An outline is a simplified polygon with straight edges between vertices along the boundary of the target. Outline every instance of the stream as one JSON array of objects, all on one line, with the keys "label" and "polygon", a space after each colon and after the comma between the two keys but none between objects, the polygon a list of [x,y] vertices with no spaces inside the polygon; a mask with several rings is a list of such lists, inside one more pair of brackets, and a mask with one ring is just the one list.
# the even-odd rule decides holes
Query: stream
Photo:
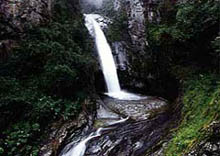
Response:
[{"label": "stream", "polygon": [[[97,111],[97,115],[92,128],[88,129],[86,133],[82,133],[83,137],[77,141],[71,142],[64,148],[60,154],[60,156],[140,156],[144,155],[146,151],[150,149],[158,143],[162,138],[166,136],[168,132],[173,125],[177,118],[175,114],[170,112],[168,103],[162,99],[154,97],[148,97],[147,99],[132,101],[114,99],[109,97],[106,97],[102,99],[104,103],[100,105]],[[155,116],[150,117],[151,111],[157,112]],[[112,109],[117,110],[122,110],[119,112],[113,112]],[[113,108],[114,105],[117,105],[117,108]],[[137,108],[140,107],[140,110]],[[155,110],[159,110],[158,112]],[[139,113],[135,112],[138,111]]]},{"label": "stream", "polygon": [[81,138],[66,145],[61,151],[60,156],[138,156],[144,155],[146,151],[159,142],[166,134],[170,128],[171,122],[175,121],[175,116],[170,115],[170,110],[168,102],[164,99],[155,97],[150,97],[129,93],[121,89],[114,60],[111,49],[99,24],[96,19],[100,15],[90,14],[86,14],[85,17],[86,24],[85,24],[95,41],[99,58],[106,84],[108,92],[103,96],[102,101],[99,105],[93,127],[88,130]]}]

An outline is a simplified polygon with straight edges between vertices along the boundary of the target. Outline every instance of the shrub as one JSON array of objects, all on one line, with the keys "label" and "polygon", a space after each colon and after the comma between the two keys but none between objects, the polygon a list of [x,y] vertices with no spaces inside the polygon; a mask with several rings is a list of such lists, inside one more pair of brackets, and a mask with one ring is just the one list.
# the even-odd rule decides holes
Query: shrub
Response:
[{"label": "shrub", "polygon": [[64,0],[56,1],[54,18],[48,24],[37,27],[30,27],[24,39],[20,42],[19,47],[14,48],[10,58],[4,62],[0,62],[0,128],[1,132],[0,136],[0,153],[4,155],[36,155],[39,149],[40,143],[45,135],[50,124],[60,119],[67,120],[74,118],[81,112],[82,108],[81,104],[89,95],[90,91],[93,87],[91,82],[93,81],[93,74],[96,69],[96,65],[92,55],[91,41],[89,39],[89,35],[83,21],[82,16],[78,14],[73,17],[68,11]]}]

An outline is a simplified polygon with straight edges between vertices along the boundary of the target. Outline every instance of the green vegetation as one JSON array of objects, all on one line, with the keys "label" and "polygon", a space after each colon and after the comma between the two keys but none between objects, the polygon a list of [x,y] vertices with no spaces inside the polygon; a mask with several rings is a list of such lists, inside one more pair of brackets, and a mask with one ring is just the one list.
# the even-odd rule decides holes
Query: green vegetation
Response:
[{"label": "green vegetation", "polygon": [[[100,8],[97,12],[97,13],[110,18],[111,20],[112,21],[108,24],[108,28],[106,32],[106,37],[109,41],[110,43],[120,41],[125,41],[127,40],[127,36],[128,32],[127,31],[128,25],[128,21],[127,12],[124,8],[120,8],[120,9],[116,11],[114,8],[114,1],[110,0],[106,0],[103,4],[102,8]],[[124,3],[126,2],[122,1],[120,2],[124,5],[125,5]]]},{"label": "green vegetation", "polygon": [[[14,48],[9,57],[0,62],[0,155],[15,156],[38,155],[40,144],[46,136],[51,124],[57,121],[65,121],[73,119],[78,116],[82,109],[82,105],[94,90],[94,73],[98,68],[91,54],[92,45],[81,14],[77,13],[73,14],[68,8],[74,1],[66,3],[69,0],[56,0],[53,18],[50,22],[37,27],[29,26],[18,46]],[[153,8],[160,12],[161,18],[160,22],[156,21],[146,21],[146,30],[147,34],[146,38],[150,45],[144,54],[132,53],[129,59],[132,70],[130,76],[124,75],[123,82],[137,80],[145,83],[147,89],[142,92],[160,96],[176,98],[178,91],[171,88],[178,88],[176,83],[181,82],[180,86],[183,90],[182,102],[183,100],[182,119],[178,128],[173,130],[173,137],[169,143],[165,152],[167,156],[181,156],[188,152],[204,138],[209,135],[207,129],[211,122],[215,120],[220,120],[220,81],[219,77],[220,69],[220,47],[219,24],[219,3],[215,0],[204,0],[200,1],[190,0],[185,3],[178,3],[176,4],[169,0],[165,0],[159,4],[158,8]],[[127,30],[128,24],[126,10],[121,10],[119,14],[113,11],[113,3],[109,0],[104,7],[104,9],[98,11],[108,16],[112,17],[113,23],[109,25],[107,37],[111,42],[120,41],[126,41],[130,43]],[[129,53],[133,50],[130,46],[128,49]]]},{"label": "green vegetation", "polygon": [[183,118],[180,125],[174,133],[171,141],[168,145],[168,149],[166,149],[166,156],[181,156],[185,154],[205,137],[209,135],[207,129],[211,122],[216,120],[220,120],[219,111],[220,113],[220,81],[218,77],[214,75],[208,74],[200,74],[200,75],[192,77],[184,82],[184,89],[183,102],[184,106],[182,112],[182,116]]},{"label": "green vegetation", "polygon": [[185,3],[180,3],[174,4],[170,1],[166,0],[159,5],[157,9],[160,11],[161,17],[161,22],[148,22],[146,26],[147,33],[147,39],[150,45],[150,50],[152,50],[152,56],[155,60],[152,66],[152,72],[157,73],[164,82],[167,73],[181,82],[180,86],[183,90],[183,95],[182,99],[183,103],[182,115],[182,119],[178,128],[173,130],[173,137],[169,143],[165,153],[168,156],[181,156],[187,153],[203,139],[209,135],[207,130],[210,123],[216,120],[220,120],[219,111],[220,113],[220,81],[219,77],[220,69],[220,57],[219,53],[220,49],[219,45],[219,6],[218,2],[213,0],[193,1],[190,0]]},{"label": "green vegetation", "polygon": [[107,39],[111,42],[119,41],[123,41],[126,40],[126,36],[124,36],[128,33],[126,28],[128,27],[128,23],[127,22],[128,20],[126,12],[123,10],[121,10],[120,13],[112,15],[112,19],[111,17],[112,23],[109,24],[109,26],[106,36],[107,34]]},{"label": "green vegetation", "polygon": [[219,27],[219,7],[218,2],[213,0],[193,1],[190,0],[185,3],[169,4],[172,3],[168,0],[160,3],[158,10],[160,10],[161,17],[161,21],[158,23],[155,22],[146,24],[146,29],[148,33],[147,36],[152,52],[153,57],[157,58],[159,64],[163,63],[159,68],[169,68],[170,65],[177,64],[188,65],[193,63],[198,65],[198,66],[214,70],[218,73],[220,70],[218,64],[219,59],[219,54],[216,53],[214,48],[212,42],[215,42],[215,48],[217,48],[217,39]]},{"label": "green vegetation", "polygon": [[121,41],[125,40],[125,34],[127,34],[125,27],[126,29],[128,26],[127,20],[128,21],[126,12],[125,11],[121,11],[121,13],[116,16],[114,16],[112,23],[113,24],[110,24],[107,32],[107,36],[108,40],[112,42],[117,41]]},{"label": "green vegetation", "polygon": [[71,15],[63,1],[57,1],[55,8],[55,14],[51,22],[44,26],[36,27],[30,27],[27,32],[25,37],[18,46],[13,51],[10,57],[5,61],[0,63],[0,139],[0,155],[6,155],[10,156],[17,155],[37,155],[40,144],[45,136],[50,124],[61,119],[66,120],[72,119],[78,115],[82,109],[81,105],[93,89],[93,73],[96,69],[96,65],[91,55],[91,42],[88,38],[89,34],[84,26],[84,22],[81,15]]}]

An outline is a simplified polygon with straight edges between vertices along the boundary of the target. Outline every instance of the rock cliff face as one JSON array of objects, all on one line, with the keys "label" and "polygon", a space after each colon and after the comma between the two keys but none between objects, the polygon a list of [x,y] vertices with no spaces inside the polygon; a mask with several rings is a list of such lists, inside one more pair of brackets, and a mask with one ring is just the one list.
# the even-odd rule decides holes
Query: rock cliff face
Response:
[{"label": "rock cliff face", "polygon": [[[160,80],[158,73],[153,73],[155,71],[153,66],[154,62],[150,48],[150,45],[148,45],[147,37],[148,23],[159,23],[162,19],[163,16],[166,16],[161,7],[164,1],[160,0],[110,0],[112,4],[110,8],[112,7],[112,12],[116,12],[116,17],[120,16],[124,17],[126,14],[126,19],[120,21],[120,17],[118,18],[119,20],[112,20],[116,22],[115,27],[120,27],[119,29],[115,28],[108,31],[114,36],[120,35],[120,37],[116,37],[116,39],[111,42],[113,52],[118,69],[119,77],[121,84],[122,88],[128,88],[132,90],[137,89],[137,92],[146,92],[148,91],[152,93],[154,89],[158,87],[158,80]],[[163,95],[166,91],[161,88],[160,90]],[[125,21],[128,25],[119,24]],[[171,0],[172,4],[176,2],[176,0]],[[108,39],[112,37],[107,36]],[[172,84],[173,80],[169,83]],[[114,33],[116,29],[117,33]],[[173,79],[172,77],[168,79]],[[164,77],[168,77],[167,75]],[[112,16],[109,17],[112,18]]]},{"label": "rock cliff face", "polygon": [[208,133],[212,134],[211,135],[202,140],[190,153],[186,154],[186,156],[199,156],[197,155],[207,156],[211,155],[214,156],[218,156],[220,152],[220,122],[218,121],[213,121],[208,127]]},{"label": "rock cliff face", "polygon": [[139,0],[126,0],[127,13],[128,19],[128,31],[130,35],[132,42],[132,43],[136,48],[137,46],[137,51],[142,52],[144,51],[146,45],[147,45],[145,33],[145,17],[144,15],[145,9],[143,6],[143,2]]},{"label": "rock cliff face", "polygon": [[16,46],[16,43],[25,33],[26,28],[31,25],[36,26],[40,24],[45,23],[49,21],[51,16],[52,16],[52,12],[54,3],[54,0],[0,0],[0,60],[3,60],[7,58],[10,53],[11,49]]},{"label": "rock cliff face", "polygon": [[153,22],[159,22],[160,20],[160,13],[158,9],[157,8],[161,0],[113,0],[113,5],[114,11],[119,12],[122,10],[125,10],[128,18],[128,32],[130,36],[132,44],[136,52],[144,53],[146,46],[148,46],[148,43],[146,39],[146,21]]},{"label": "rock cliff face", "polygon": [[[17,42],[24,37],[28,29],[29,28],[35,26],[46,24],[51,21],[51,20],[54,15],[54,11],[53,11],[56,4],[57,3],[65,3],[65,1],[59,0],[0,0],[0,61],[6,59],[10,53],[12,48],[16,46],[17,46]],[[80,13],[79,0],[66,0],[67,6],[72,13],[74,15],[78,16]]]},{"label": "rock cliff face", "polygon": [[158,9],[157,8],[159,4],[161,1],[162,0],[142,0],[143,2],[143,6],[145,9],[145,10],[144,14],[146,19],[148,19],[149,22],[159,22],[160,20],[160,13]]},{"label": "rock cliff face", "polygon": [[54,4],[54,0],[34,0],[36,1],[30,0],[1,0],[0,10],[1,24],[1,36],[8,35],[6,34],[20,33],[24,31],[25,27],[29,24],[38,25],[43,22],[45,22],[49,20],[52,13],[53,6]]}]

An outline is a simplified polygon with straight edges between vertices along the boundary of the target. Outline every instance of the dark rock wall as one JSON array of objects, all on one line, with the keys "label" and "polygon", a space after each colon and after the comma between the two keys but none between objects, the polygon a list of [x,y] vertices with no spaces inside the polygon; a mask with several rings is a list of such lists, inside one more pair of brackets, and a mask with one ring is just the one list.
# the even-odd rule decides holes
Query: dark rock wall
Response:
[{"label": "dark rock wall", "polygon": [[160,13],[158,9],[157,8],[159,4],[161,1],[162,0],[142,0],[143,2],[143,6],[145,9],[144,16],[145,14],[146,20],[147,18],[149,22],[159,22],[160,20]]},{"label": "dark rock wall", "polygon": [[54,7],[56,3],[64,3],[66,2],[70,11],[71,11],[73,15],[77,15],[81,14],[80,6],[79,4],[79,0],[0,0],[0,60],[5,60],[8,56],[13,48],[17,46],[19,41],[23,38],[24,38],[26,33],[29,28],[41,25],[44,25],[51,21],[54,15]]},{"label": "dark rock wall", "polygon": [[[160,6],[163,1],[161,0],[113,0],[113,4],[114,10],[119,14],[123,13],[122,9],[126,12],[127,18],[127,27],[123,28],[128,30],[122,32],[127,32],[127,37],[121,37],[121,41],[111,43],[113,52],[118,69],[119,78],[122,88],[124,88],[146,94],[158,95],[167,98],[167,96],[173,96],[173,92],[177,96],[176,92],[177,92],[178,85],[176,79],[167,73],[168,74],[163,75],[155,69],[152,54],[151,48],[147,40],[147,35],[148,23],[160,23],[162,16],[165,16],[163,12],[160,10]],[[166,83],[162,82],[162,79],[166,81]],[[177,2],[176,1],[172,1],[172,4]],[[167,95],[168,92],[172,95]],[[171,90],[167,91],[167,88]],[[120,48],[117,46],[120,45]]]},{"label": "dark rock wall", "polygon": [[138,49],[135,49],[139,52],[144,52],[145,48],[146,44],[147,45],[146,41],[145,28],[145,17],[144,15],[145,9],[143,6],[143,2],[142,2],[139,0],[126,0],[127,13],[128,19],[128,31],[130,35],[132,42],[133,46],[134,46]]},{"label": "dark rock wall", "polygon": [[13,47],[17,46],[17,41],[19,41],[25,34],[26,29],[31,26],[36,26],[45,23],[47,23],[50,19],[52,15],[52,12],[54,4],[54,0],[0,0],[0,59],[1,61],[6,59],[10,54],[12,48],[13,50]]},{"label": "dark rock wall", "polygon": [[26,25],[29,24],[38,25],[49,20],[52,14],[52,9],[54,4],[54,0],[34,0],[36,1],[30,0],[1,0],[0,7],[1,29],[1,38],[8,33],[11,34],[15,32],[19,33],[24,31]]}]

